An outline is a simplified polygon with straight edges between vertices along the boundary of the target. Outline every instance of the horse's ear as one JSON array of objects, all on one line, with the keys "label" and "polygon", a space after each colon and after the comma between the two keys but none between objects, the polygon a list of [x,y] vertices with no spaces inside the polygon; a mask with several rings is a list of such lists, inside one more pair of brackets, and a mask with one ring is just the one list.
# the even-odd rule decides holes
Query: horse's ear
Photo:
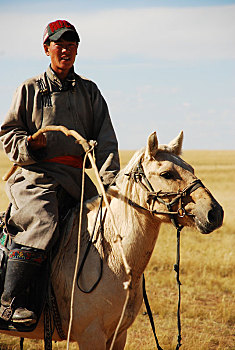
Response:
[{"label": "horse's ear", "polygon": [[148,138],[147,145],[145,153],[145,157],[150,159],[156,156],[156,154],[158,150],[158,140],[156,134],[156,132],[153,132]]},{"label": "horse's ear", "polygon": [[177,155],[180,155],[182,151],[183,135],[183,131],[181,131],[179,135],[169,143],[168,147],[170,148],[171,152]]}]

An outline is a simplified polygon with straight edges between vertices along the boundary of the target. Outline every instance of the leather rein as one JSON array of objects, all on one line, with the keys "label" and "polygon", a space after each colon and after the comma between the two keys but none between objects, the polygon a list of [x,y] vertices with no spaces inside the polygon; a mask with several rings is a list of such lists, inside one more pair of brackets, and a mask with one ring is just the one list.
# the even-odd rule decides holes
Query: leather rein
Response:
[{"label": "leather rein", "polygon": [[[200,187],[206,188],[201,181],[202,180],[196,179],[194,180],[182,190],[180,190],[177,192],[164,192],[160,190],[156,192],[150,182],[146,176],[142,165],[140,160],[136,168],[136,169],[125,175],[137,183],[139,183],[142,188],[147,191],[147,199],[148,209],[134,202],[130,199],[127,200],[128,204],[138,209],[141,209],[149,212],[153,215],[169,215],[171,220],[171,221],[177,230],[177,253],[176,264],[174,265],[174,269],[176,273],[176,278],[178,286],[178,301],[177,316],[178,336],[176,350],[178,350],[182,344],[181,329],[180,309],[181,301],[181,292],[180,288],[181,284],[179,276],[180,268],[180,233],[184,226],[179,224],[177,220],[177,216],[182,218],[186,215],[189,216],[193,216],[193,214],[187,212],[183,205],[183,198],[189,195],[193,192]],[[143,296],[146,308],[152,329],[154,336],[156,344],[158,350],[163,350],[159,344],[155,328],[152,312],[149,303],[145,287],[145,279],[143,273]],[[154,210],[154,205],[156,201],[165,205],[168,211],[160,211]],[[178,207],[177,211],[173,211],[173,206],[178,203]],[[166,201],[165,199],[171,198],[172,196],[173,199]]]}]

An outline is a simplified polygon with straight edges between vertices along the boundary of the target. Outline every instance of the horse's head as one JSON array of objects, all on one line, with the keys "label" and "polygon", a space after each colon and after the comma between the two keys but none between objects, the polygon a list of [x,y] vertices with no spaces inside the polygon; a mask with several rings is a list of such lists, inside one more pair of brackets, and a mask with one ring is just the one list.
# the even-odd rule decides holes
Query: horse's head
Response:
[{"label": "horse's head", "polygon": [[145,151],[139,154],[135,161],[135,165],[127,175],[135,180],[135,191],[138,191],[137,186],[142,185],[139,189],[143,195],[139,197],[138,201],[141,206],[150,211],[163,222],[172,222],[177,226],[187,226],[196,227],[201,233],[208,234],[222,225],[223,217],[223,209],[208,190],[195,175],[193,167],[180,158],[183,138],[183,132],[181,132],[178,137],[173,140],[167,145],[159,145],[156,133],[151,134],[148,139]]}]

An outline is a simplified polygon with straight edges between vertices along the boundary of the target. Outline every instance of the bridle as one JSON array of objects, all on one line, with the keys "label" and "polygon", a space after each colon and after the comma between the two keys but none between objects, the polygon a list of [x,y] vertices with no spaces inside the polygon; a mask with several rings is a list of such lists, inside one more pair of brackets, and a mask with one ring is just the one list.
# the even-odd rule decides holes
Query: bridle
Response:
[{"label": "bridle", "polygon": [[[177,230],[177,253],[176,264],[174,265],[174,269],[176,273],[176,278],[178,286],[178,303],[177,314],[178,336],[178,340],[176,350],[180,348],[182,339],[181,334],[181,323],[180,314],[181,296],[181,292],[180,288],[181,284],[179,276],[180,268],[180,233],[184,226],[179,224],[177,220],[177,216],[181,218],[185,216],[193,216],[193,214],[187,212],[183,205],[183,199],[200,187],[206,188],[201,181],[202,180],[196,179],[190,183],[182,190],[178,190],[178,192],[171,192],[155,191],[153,187],[144,172],[144,170],[140,160],[136,168],[129,173],[125,175],[130,179],[140,184],[143,189],[147,191],[147,201],[148,208],[142,206],[134,202],[130,199],[127,199],[128,204],[138,209],[141,209],[149,212],[153,215],[169,215],[171,220],[171,221]],[[145,286],[145,279],[143,274],[143,296],[145,304],[158,350],[163,350],[159,344],[156,332],[152,313],[147,296]],[[165,205],[168,211],[160,211],[154,210],[154,205],[156,201]],[[177,211],[173,211],[173,206],[178,203],[178,207]],[[173,197],[174,198],[168,201],[164,199]]]},{"label": "bridle", "polygon": [[[132,206],[149,212],[153,215],[169,215],[173,224],[177,228],[181,227],[176,220],[176,216],[180,217],[189,216],[193,216],[193,214],[187,212],[183,206],[183,198],[189,195],[193,192],[200,187],[206,188],[203,184],[200,179],[195,179],[182,190],[178,190],[178,192],[171,192],[155,191],[152,186],[150,182],[146,176],[142,165],[140,160],[134,171],[133,169],[129,174],[125,174],[128,178],[133,180],[137,183],[139,183],[142,188],[147,191],[147,200],[148,208],[142,206],[134,202],[130,199],[128,199],[128,203]],[[156,201],[165,205],[168,211],[160,211],[154,210],[154,205]],[[173,206],[178,203],[178,207],[177,211],[173,211]],[[163,199],[174,197],[169,202]]]}]

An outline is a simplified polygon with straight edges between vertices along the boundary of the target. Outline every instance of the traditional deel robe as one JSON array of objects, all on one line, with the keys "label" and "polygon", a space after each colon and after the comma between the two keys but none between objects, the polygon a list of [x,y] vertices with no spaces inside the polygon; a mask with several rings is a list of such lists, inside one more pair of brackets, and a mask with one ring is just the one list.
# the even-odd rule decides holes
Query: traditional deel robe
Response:
[{"label": "traditional deel robe", "polygon": [[[81,156],[85,154],[81,145],[76,144],[74,137],[68,137],[61,132],[50,131],[45,134],[47,141],[47,147],[33,152],[27,143],[27,137],[33,134],[39,129],[48,125],[63,125],[69,129],[75,130],[87,140],[94,140],[98,142],[95,150],[96,162],[104,185],[109,185],[120,168],[119,161],[117,139],[113,128],[106,103],[95,83],[79,76],[72,69],[65,81],[61,82],[49,66],[46,73],[26,81],[17,89],[10,109],[1,127],[0,136],[5,151],[11,161],[21,167],[8,180],[6,186],[6,192],[12,205],[8,223],[15,233],[14,241],[19,244],[45,250],[49,249],[58,238],[58,213],[57,192],[58,186],[62,186],[69,194],[78,200],[80,199],[82,170],[68,165],[46,161],[55,157],[64,156]],[[95,186],[86,175],[85,184],[85,199],[91,198],[96,192]],[[111,153],[112,159],[108,167],[103,171],[102,166]],[[41,90],[46,88],[47,93],[42,94]]]}]

